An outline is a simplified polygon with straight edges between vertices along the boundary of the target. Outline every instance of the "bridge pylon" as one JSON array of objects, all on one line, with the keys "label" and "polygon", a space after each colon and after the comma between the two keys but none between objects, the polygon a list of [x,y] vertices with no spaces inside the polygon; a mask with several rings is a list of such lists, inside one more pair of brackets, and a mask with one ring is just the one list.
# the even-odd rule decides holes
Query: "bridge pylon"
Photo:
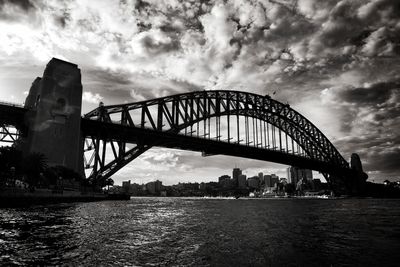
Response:
[{"label": "bridge pylon", "polygon": [[39,152],[45,155],[48,161],[49,166],[61,165],[71,169],[83,175],[82,142],[80,127],[81,117],[82,89],[80,68],[75,64],[58,59],[52,58],[47,65],[42,78],[37,78],[33,83],[25,102],[25,106],[29,111],[27,115],[28,133],[21,144],[23,153]]}]

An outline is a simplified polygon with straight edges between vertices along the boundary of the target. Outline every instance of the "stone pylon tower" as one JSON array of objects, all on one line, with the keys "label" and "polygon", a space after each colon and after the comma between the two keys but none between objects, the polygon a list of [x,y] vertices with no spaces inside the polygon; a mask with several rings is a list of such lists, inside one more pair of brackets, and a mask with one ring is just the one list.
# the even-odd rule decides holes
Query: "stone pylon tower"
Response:
[{"label": "stone pylon tower", "polygon": [[25,107],[30,109],[28,116],[28,134],[23,145],[23,152],[26,154],[33,152],[38,152],[43,154],[47,157],[49,166],[61,165],[83,174],[80,125],[81,115],[82,89],[80,70],[77,65],[58,59],[52,58],[47,65],[42,78],[37,77],[33,83],[25,102]]}]

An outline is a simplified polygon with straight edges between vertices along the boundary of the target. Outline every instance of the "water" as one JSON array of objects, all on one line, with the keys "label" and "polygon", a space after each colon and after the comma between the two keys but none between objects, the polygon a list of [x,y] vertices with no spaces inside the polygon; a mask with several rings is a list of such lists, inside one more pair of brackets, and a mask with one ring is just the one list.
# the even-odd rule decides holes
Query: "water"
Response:
[{"label": "water", "polygon": [[21,265],[116,266],[400,266],[400,200],[365,199],[317,200],[296,200],[292,199],[258,200],[185,199],[177,198],[135,198],[128,202],[120,201],[110,201],[87,203],[63,204],[15,209],[0,209],[0,265]]}]

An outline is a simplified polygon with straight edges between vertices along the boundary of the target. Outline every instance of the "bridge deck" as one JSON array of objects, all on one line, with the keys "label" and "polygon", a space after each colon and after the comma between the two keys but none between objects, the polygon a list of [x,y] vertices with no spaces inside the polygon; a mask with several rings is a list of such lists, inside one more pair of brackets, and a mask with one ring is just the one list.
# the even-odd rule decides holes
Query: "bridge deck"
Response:
[{"label": "bridge deck", "polygon": [[18,127],[23,127],[25,126],[24,119],[25,115],[28,110],[23,107],[19,105],[6,103],[0,103],[0,123],[4,125],[12,125]]},{"label": "bridge deck", "polygon": [[[200,138],[172,133],[155,131],[150,129],[123,126],[118,124],[108,123],[82,118],[81,123],[81,128],[85,136],[91,136],[102,139],[123,141],[129,143],[136,143],[151,144],[154,146],[204,152],[208,154],[217,154],[242,157],[285,164],[290,163],[295,166],[312,169],[318,171],[327,173],[334,172],[338,173],[338,167],[329,163],[315,160],[283,152],[254,147],[208,139]],[[343,175],[352,171],[349,169],[342,169]]]}]

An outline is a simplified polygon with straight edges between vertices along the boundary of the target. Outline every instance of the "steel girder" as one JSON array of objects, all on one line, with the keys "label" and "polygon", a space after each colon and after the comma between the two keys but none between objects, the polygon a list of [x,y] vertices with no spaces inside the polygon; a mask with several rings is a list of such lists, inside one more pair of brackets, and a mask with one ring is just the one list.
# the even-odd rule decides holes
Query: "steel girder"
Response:
[{"label": "steel girder", "polygon": [[15,143],[21,134],[24,135],[27,129],[25,123],[25,114],[29,111],[18,104],[1,102],[0,105],[0,142]]},{"label": "steel girder", "polygon": [[13,126],[2,124],[0,124],[0,142],[15,143],[17,140],[19,136],[19,131]]},{"label": "steel girder", "polygon": [[[131,127],[189,136],[248,146],[252,146],[270,151],[280,151],[289,154],[295,154],[316,162],[328,163],[341,169],[349,169],[348,163],[321,131],[303,116],[289,106],[273,99],[269,95],[264,96],[240,91],[216,90],[218,91],[200,91],[175,95],[139,102],[119,105],[101,106],[85,115],[84,118],[98,121],[108,124],[116,124]],[[91,160],[86,161],[86,167],[92,168],[91,178],[101,177],[103,181],[135,158],[153,146],[158,145],[162,146],[162,142],[153,141],[144,143],[139,140],[135,146],[126,151],[126,145],[125,140],[117,140],[110,137],[102,138],[100,133],[91,133],[90,139],[93,152]],[[107,164],[105,161],[107,149],[112,151],[111,161]]]}]

